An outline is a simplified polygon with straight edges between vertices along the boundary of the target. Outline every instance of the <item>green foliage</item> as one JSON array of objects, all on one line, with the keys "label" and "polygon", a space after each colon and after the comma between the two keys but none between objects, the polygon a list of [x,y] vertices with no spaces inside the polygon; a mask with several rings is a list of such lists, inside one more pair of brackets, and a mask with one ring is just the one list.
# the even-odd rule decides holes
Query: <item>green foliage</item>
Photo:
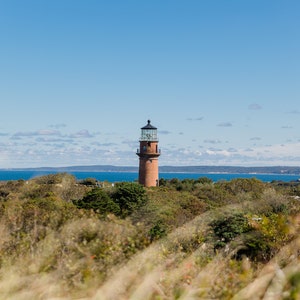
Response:
[{"label": "green foliage", "polygon": [[0,200],[5,200],[3,201],[7,200],[7,198],[9,194],[9,192],[5,190],[0,190]]},{"label": "green foliage", "polygon": [[120,216],[124,218],[131,214],[132,212],[146,203],[147,199],[146,192],[143,186],[137,183],[131,182],[120,182],[122,183],[117,183],[115,186],[115,190],[113,191],[111,196],[114,202],[119,206],[120,210]]},{"label": "green foliage", "polygon": [[262,214],[267,216],[275,213],[276,214],[288,214],[291,207],[290,203],[290,199],[280,193],[277,193],[275,189],[271,188],[265,188],[258,199],[256,199],[256,201],[252,203],[251,208],[253,211],[255,210],[257,214]]},{"label": "green foliage", "polygon": [[239,213],[236,213],[228,215],[223,215],[210,223],[210,225],[215,235],[218,239],[218,240],[215,246],[218,248],[223,246],[227,243],[234,239],[237,236],[243,233],[248,232],[252,229],[251,228],[248,223],[248,220],[243,214]]},{"label": "green foliage", "polygon": [[288,205],[288,200],[284,197],[281,195],[276,193],[275,190],[270,189],[266,189],[263,194],[263,197],[266,202],[267,202],[271,209],[271,213],[281,213],[286,214],[289,212]]},{"label": "green foliage", "polygon": [[124,218],[131,214],[135,210],[145,203],[147,198],[144,187],[142,185],[135,183],[121,182],[123,183],[117,183],[112,191],[97,187],[88,192],[83,198],[78,200],[74,200],[73,203],[79,208],[87,209],[91,209],[96,212],[100,214],[106,214],[111,213]]},{"label": "green foliage", "polygon": [[87,178],[82,180],[81,179],[80,184],[88,186],[96,186],[97,184],[97,180],[93,178]]},{"label": "green foliage", "polygon": [[280,244],[289,240],[289,229],[290,229],[287,215],[281,213],[277,214],[278,213],[273,213],[267,216],[263,216],[258,228],[263,235],[271,241],[274,246],[278,245],[279,246]]},{"label": "green foliage", "polygon": [[219,182],[216,184],[224,190],[229,192],[230,194],[235,195],[239,194],[240,193],[250,193],[255,197],[259,197],[259,196],[263,191],[265,187],[265,184],[261,181],[255,178],[235,178],[237,179],[233,179],[230,181],[225,181]]},{"label": "green foliage", "polygon": [[211,209],[225,205],[229,203],[234,203],[234,197],[228,193],[228,192],[218,185],[214,184],[207,183],[199,186],[198,187],[193,193],[196,196],[202,201],[204,201]]},{"label": "green foliage", "polygon": [[299,299],[300,291],[300,273],[299,271],[294,273],[288,278],[289,287],[290,291],[289,293],[289,297],[283,299],[290,300],[297,300]]},{"label": "green foliage", "polygon": [[[268,266],[285,267],[286,281],[283,289],[286,299],[297,299],[299,292],[299,263],[298,256],[300,249],[299,236],[300,202],[292,197],[288,186],[277,187],[254,180],[243,179],[214,183],[204,177],[196,180],[162,180],[161,187],[146,189],[135,183],[118,183],[113,187],[109,184],[96,187],[93,179],[87,179],[86,184],[82,184],[67,174],[56,174],[26,181],[0,182],[0,275],[1,279],[0,292],[3,299],[77,298],[98,297],[104,294],[113,299],[129,299],[136,296],[154,299],[181,297],[191,294],[202,299],[231,299],[248,284],[273,269]],[[122,289],[116,291],[114,283],[122,281]],[[213,250],[226,245],[225,249],[218,251]]]},{"label": "green foliage", "polygon": [[276,191],[285,195],[294,196],[300,196],[300,181],[298,180],[294,181],[287,182],[279,181],[273,181],[272,180],[271,185]]},{"label": "green foliage", "polygon": [[159,239],[164,236],[166,236],[166,228],[165,224],[164,224],[160,221],[159,221],[152,226],[149,232],[151,242],[155,240]]},{"label": "green foliage", "polygon": [[195,184],[212,184],[213,182],[213,180],[207,177],[202,177],[198,178],[195,182]]},{"label": "green foliage", "polygon": [[160,178],[159,181],[159,186],[161,186],[162,187],[167,185],[167,180],[163,178]]},{"label": "green foliage", "polygon": [[74,176],[70,174],[66,173],[57,173],[55,174],[51,174],[34,178],[34,181],[39,184],[51,185],[54,184],[61,184],[65,181],[68,180],[73,182],[74,184],[76,181],[76,180]]},{"label": "green foliage", "polygon": [[19,180],[15,181],[7,181],[6,183],[2,183],[2,188],[5,190],[11,192],[9,193],[15,192],[19,192],[22,188],[24,186],[25,182],[24,180]]},{"label": "green foliage", "polygon": [[274,253],[273,254],[272,246],[269,239],[264,236],[261,232],[257,231],[253,231],[248,234],[245,235],[243,244],[243,248],[237,251],[236,256],[237,259],[241,259],[245,256],[256,262],[265,262],[269,260]]},{"label": "green foliage", "polygon": [[176,189],[178,191],[192,191],[196,189],[197,189],[198,186],[204,184],[211,184],[212,182],[212,180],[206,177],[201,177],[197,179],[191,179],[187,178],[187,179],[180,180],[176,178],[170,179],[172,180],[167,180],[163,178],[161,178],[159,184],[160,186],[164,186]]},{"label": "green foliage", "polygon": [[20,185],[18,190],[14,190],[17,192],[20,192],[20,197],[25,200],[29,199],[44,198],[51,197],[51,195],[55,195],[65,201],[70,203],[74,199],[81,199],[86,192],[86,186],[78,185],[74,176],[64,173],[59,173],[57,174],[51,174],[44,176],[35,178]]},{"label": "green foliage", "polygon": [[155,239],[160,237],[174,229],[192,220],[196,216],[201,214],[206,210],[206,206],[204,202],[200,200],[195,196],[188,192],[181,192],[177,191],[172,188],[160,187],[159,188],[153,189],[147,191],[148,200],[145,205],[144,205],[134,212],[131,218],[135,223],[143,222],[149,230],[150,238]]},{"label": "green foliage", "polygon": [[94,189],[86,194],[82,199],[78,200],[74,200],[73,203],[79,208],[85,209],[89,209],[93,210],[98,213],[103,214],[114,213],[112,214],[119,215],[120,213],[120,208],[118,204],[113,201],[107,193],[107,192],[100,188],[94,188]]}]

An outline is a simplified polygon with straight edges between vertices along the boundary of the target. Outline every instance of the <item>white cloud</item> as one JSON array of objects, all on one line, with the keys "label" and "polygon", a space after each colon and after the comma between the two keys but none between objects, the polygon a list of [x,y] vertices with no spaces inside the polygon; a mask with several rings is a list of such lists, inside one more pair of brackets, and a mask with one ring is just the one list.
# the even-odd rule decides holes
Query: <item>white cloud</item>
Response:
[{"label": "white cloud", "polygon": [[167,135],[171,134],[171,132],[166,130],[161,130],[157,133],[160,135]]},{"label": "white cloud", "polygon": [[61,135],[60,131],[56,130],[39,130],[35,131],[29,131],[25,132],[19,131],[21,132],[17,132],[12,136],[16,138],[24,137],[28,137],[43,136],[55,136],[53,135],[59,136]]},{"label": "white cloud", "polygon": [[136,148],[138,145],[136,140],[125,140],[121,142],[123,143],[121,144],[124,144],[130,147],[131,148]]},{"label": "white cloud", "polygon": [[83,129],[75,133],[69,135],[69,137],[74,138],[89,138],[93,137],[93,135],[89,133],[89,131],[85,129]]},{"label": "white cloud", "polygon": [[58,142],[69,143],[73,143],[73,140],[69,138],[60,138],[44,137],[38,137],[34,140],[38,142],[54,143]]},{"label": "white cloud", "polygon": [[259,137],[253,137],[249,139],[252,141],[259,141],[262,139]]},{"label": "white cloud", "polygon": [[58,124],[54,124],[49,126],[51,128],[57,128],[55,129],[65,128],[66,126],[66,124],[62,123]]},{"label": "white cloud", "polygon": [[261,110],[262,108],[262,106],[256,103],[253,103],[249,105],[248,108],[250,110]]},{"label": "white cloud", "polygon": [[220,140],[216,139],[206,139],[202,142],[207,143],[214,144],[218,144],[222,143]]},{"label": "white cloud", "polygon": [[232,127],[232,123],[230,122],[222,122],[220,123],[216,126],[223,127]]},{"label": "white cloud", "polygon": [[241,149],[233,148],[223,149],[211,147],[207,149],[191,151],[193,150],[186,151],[182,149],[169,149],[165,156],[165,151],[163,151],[160,160],[162,164],[169,165],[229,165],[252,166],[284,165],[296,165],[300,164],[300,143],[293,143],[295,144],[277,145],[273,145],[260,147],[246,148]]},{"label": "white cloud", "polygon": [[211,147],[207,149],[207,152],[210,153],[222,152],[223,150],[221,148],[217,148]]},{"label": "white cloud", "polygon": [[40,130],[35,133],[38,135],[47,136],[51,135],[52,137],[53,135],[60,136],[60,131],[56,130]]},{"label": "white cloud", "polygon": [[286,113],[293,114],[300,114],[300,111],[298,110],[293,110]]},{"label": "white cloud", "polygon": [[227,151],[231,153],[235,153],[239,151],[235,148],[231,148],[233,147],[227,149]]},{"label": "white cloud", "polygon": [[100,143],[102,142],[92,142],[91,145],[103,147],[110,147],[118,145],[116,143],[108,142]]},{"label": "white cloud", "polygon": [[[51,166],[62,166],[80,164],[89,165],[102,164],[125,165],[138,166],[138,158],[135,153],[138,146],[138,140],[124,138],[124,139],[110,133],[101,133],[102,139],[97,138],[86,129],[67,134],[58,130],[53,128],[33,131],[20,131],[10,136],[4,136],[1,138],[0,151],[1,163],[0,167],[28,167]],[[252,146],[251,148],[241,147],[229,144],[225,148],[225,142],[218,139],[210,138],[206,138],[201,146],[196,143],[186,143],[185,147],[180,146],[175,143],[169,144],[161,144],[162,151],[159,164],[162,165],[250,165],[254,166],[275,165],[296,165],[300,164],[300,143],[287,143],[283,145],[276,145]],[[254,141],[260,141],[262,138],[258,136],[254,136],[249,140]],[[168,131],[162,131],[163,134],[168,134]]]},{"label": "white cloud", "polygon": [[198,118],[187,118],[188,121],[201,121],[205,118],[201,117],[196,117]]}]

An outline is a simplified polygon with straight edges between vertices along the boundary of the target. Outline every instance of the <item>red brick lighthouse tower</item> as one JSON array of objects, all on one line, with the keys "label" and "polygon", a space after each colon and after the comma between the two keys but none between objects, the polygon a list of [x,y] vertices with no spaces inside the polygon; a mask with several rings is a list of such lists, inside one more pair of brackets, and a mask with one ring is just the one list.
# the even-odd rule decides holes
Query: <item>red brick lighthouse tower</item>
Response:
[{"label": "red brick lighthouse tower", "polygon": [[158,168],[158,158],[160,155],[160,150],[158,149],[158,145],[157,128],[151,125],[149,119],[148,124],[141,128],[140,147],[137,152],[137,154],[139,157],[139,183],[146,187],[157,186],[159,185]]}]

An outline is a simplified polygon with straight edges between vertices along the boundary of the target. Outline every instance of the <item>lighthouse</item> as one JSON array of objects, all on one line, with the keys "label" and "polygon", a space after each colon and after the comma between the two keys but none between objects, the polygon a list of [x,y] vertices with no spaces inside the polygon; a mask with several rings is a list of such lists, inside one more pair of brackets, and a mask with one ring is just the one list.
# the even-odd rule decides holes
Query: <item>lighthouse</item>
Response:
[{"label": "lighthouse", "polygon": [[160,155],[160,150],[158,149],[158,145],[157,128],[152,125],[149,119],[147,125],[141,128],[140,146],[136,153],[139,157],[139,183],[146,187],[157,186],[159,185],[158,166],[158,158]]}]

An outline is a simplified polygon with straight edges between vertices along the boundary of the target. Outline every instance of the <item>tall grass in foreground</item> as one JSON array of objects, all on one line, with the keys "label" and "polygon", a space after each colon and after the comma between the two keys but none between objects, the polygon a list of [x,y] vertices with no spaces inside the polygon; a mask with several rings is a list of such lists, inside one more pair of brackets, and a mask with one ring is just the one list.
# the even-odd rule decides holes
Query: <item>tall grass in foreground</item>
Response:
[{"label": "tall grass in foreground", "polygon": [[299,262],[300,242],[298,238],[300,217],[298,202],[292,199],[291,195],[259,182],[246,180],[215,184],[206,181],[202,183],[179,182],[180,188],[169,186],[147,190],[148,202],[125,218],[120,218],[111,214],[101,215],[97,211],[77,209],[72,200],[81,200],[91,191],[90,187],[78,183],[70,176],[65,174],[57,176],[48,176],[26,182],[12,182],[0,184],[0,299],[150,299],[299,299],[300,287],[300,266]]}]

